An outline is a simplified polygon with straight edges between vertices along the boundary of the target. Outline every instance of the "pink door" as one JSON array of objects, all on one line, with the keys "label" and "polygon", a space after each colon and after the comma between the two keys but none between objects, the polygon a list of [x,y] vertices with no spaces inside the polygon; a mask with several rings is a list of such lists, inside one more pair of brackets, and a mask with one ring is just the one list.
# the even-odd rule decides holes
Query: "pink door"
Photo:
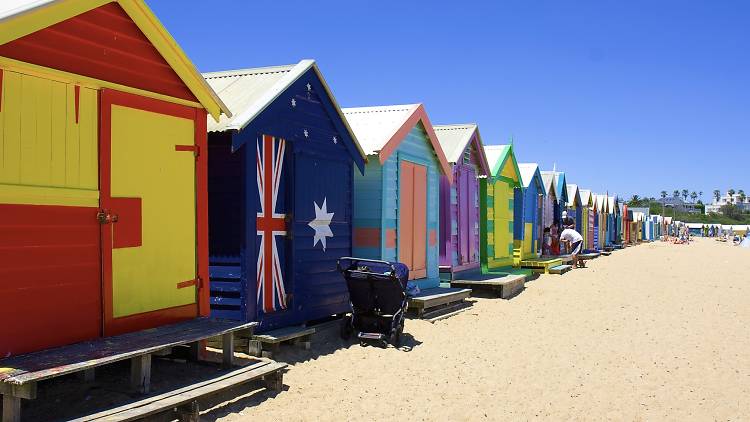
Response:
[{"label": "pink door", "polygon": [[405,161],[401,161],[399,175],[399,213],[398,242],[399,260],[407,265],[410,270],[410,279],[424,278],[426,274],[426,237],[427,233],[426,220],[426,193],[427,171],[426,167]]}]

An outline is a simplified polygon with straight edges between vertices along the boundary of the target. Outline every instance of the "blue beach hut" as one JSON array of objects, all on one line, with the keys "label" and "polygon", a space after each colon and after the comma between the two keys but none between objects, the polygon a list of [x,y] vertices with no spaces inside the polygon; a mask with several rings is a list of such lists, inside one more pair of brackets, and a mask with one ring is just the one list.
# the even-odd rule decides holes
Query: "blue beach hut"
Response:
[{"label": "blue beach hut", "polygon": [[203,76],[234,113],[234,117],[208,122],[208,168],[211,313],[213,317],[260,322],[260,331],[300,324],[349,310],[346,283],[336,269],[337,258],[352,255],[352,207],[354,174],[364,170],[366,157],[314,61],[304,60],[293,65],[207,73]]},{"label": "blue beach hut", "polygon": [[544,193],[544,186],[538,164],[534,163],[519,163],[518,166],[521,177],[521,187],[514,189],[514,265],[520,265],[520,260],[538,258],[540,254],[543,231],[542,222],[542,208]]},{"label": "blue beach hut", "polygon": [[354,215],[354,255],[358,257],[403,262],[410,268],[409,277],[423,290],[439,287],[439,257],[438,246],[440,198],[440,176],[444,175],[452,184],[452,169],[448,162],[423,106],[419,104],[347,108],[342,111],[361,143],[368,157],[365,175],[355,174]]}]

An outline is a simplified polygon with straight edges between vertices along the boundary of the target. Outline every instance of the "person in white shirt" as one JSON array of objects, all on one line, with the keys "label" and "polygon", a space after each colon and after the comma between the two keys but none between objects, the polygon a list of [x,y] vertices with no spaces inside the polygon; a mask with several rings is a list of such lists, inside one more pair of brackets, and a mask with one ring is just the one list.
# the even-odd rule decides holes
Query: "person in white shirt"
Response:
[{"label": "person in white shirt", "polygon": [[560,235],[560,242],[569,245],[569,250],[570,250],[574,265],[577,267],[584,267],[583,261],[579,259],[579,255],[581,251],[583,239],[582,235],[575,230],[571,228],[566,228]]}]

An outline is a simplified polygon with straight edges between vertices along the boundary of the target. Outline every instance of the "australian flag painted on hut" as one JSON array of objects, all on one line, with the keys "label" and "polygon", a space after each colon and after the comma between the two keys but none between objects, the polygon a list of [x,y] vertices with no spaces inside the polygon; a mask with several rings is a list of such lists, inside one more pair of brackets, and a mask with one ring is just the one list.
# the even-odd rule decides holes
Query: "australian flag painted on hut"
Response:
[{"label": "australian flag painted on hut", "polygon": [[337,257],[352,255],[352,209],[354,172],[364,170],[365,156],[314,61],[304,60],[294,65],[208,73],[203,75],[234,113],[234,117],[222,119],[219,123],[209,122],[209,193],[211,296],[212,316],[216,317],[260,322],[262,331],[311,321],[349,310],[346,283],[336,269]]}]

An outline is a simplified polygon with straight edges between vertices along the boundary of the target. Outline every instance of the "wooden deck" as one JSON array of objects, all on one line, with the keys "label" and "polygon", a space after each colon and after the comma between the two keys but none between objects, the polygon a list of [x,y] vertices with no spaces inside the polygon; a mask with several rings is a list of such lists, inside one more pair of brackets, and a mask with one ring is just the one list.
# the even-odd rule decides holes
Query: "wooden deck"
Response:
[{"label": "wooden deck", "polygon": [[283,384],[283,371],[288,365],[271,361],[259,361],[252,364],[238,368],[217,377],[165,393],[145,398],[125,405],[73,420],[75,422],[104,421],[128,421],[152,417],[169,413],[180,420],[199,420],[199,410],[198,399],[215,394],[237,386],[258,380],[263,380],[268,388],[275,391],[281,391]]},{"label": "wooden deck", "polygon": [[454,307],[463,303],[471,294],[471,289],[461,288],[449,288],[438,287],[424,290],[417,295],[408,299],[408,309],[414,310],[420,319],[435,311],[441,311],[445,309]]},{"label": "wooden deck", "polygon": [[150,390],[151,354],[176,346],[190,345],[193,355],[197,358],[200,341],[221,335],[223,342],[223,365],[230,368],[233,363],[234,333],[241,330],[251,330],[258,324],[254,322],[247,323],[215,320],[204,318],[197,318],[189,321],[131,333],[88,341],[75,344],[12,357],[0,360],[0,392],[3,396],[3,422],[20,422],[21,399],[35,399],[37,382],[72,373],[83,372],[87,380],[93,379],[95,368],[104,365],[128,359],[131,361],[131,387],[139,393],[146,393]]},{"label": "wooden deck", "polygon": [[462,287],[476,289],[487,289],[492,290],[497,293],[498,297],[505,299],[509,299],[520,293],[524,288],[524,284],[526,279],[526,275],[506,274],[480,274],[466,277],[450,282],[452,287]]},{"label": "wooden deck", "polygon": [[281,343],[290,341],[303,346],[306,350],[310,350],[312,335],[316,332],[315,328],[307,327],[294,326],[290,327],[286,327],[255,335],[253,335],[250,341],[250,355],[272,357],[273,353],[277,352]]},{"label": "wooden deck", "polygon": [[554,258],[548,259],[539,258],[537,259],[526,259],[521,261],[521,267],[531,269],[536,272],[540,272],[542,273],[549,274],[550,268],[558,266],[563,264],[562,260],[558,258]]}]

